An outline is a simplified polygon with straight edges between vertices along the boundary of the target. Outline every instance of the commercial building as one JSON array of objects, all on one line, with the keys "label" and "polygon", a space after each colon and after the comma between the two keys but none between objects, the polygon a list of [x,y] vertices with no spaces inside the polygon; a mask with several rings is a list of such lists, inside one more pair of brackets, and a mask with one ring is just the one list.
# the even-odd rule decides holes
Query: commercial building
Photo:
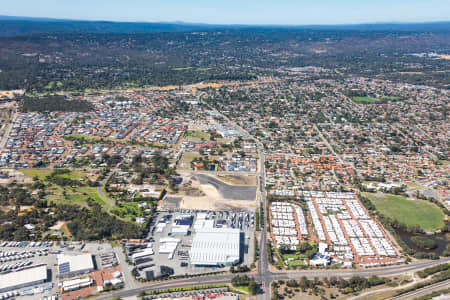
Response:
[{"label": "commercial building", "polygon": [[206,266],[230,266],[239,263],[240,259],[240,233],[239,229],[227,228],[199,228],[196,233],[193,240],[192,247],[189,254],[189,261],[191,265]]},{"label": "commercial building", "polygon": [[144,251],[138,252],[131,255],[131,261],[135,264],[139,264],[151,260],[150,256],[154,255],[154,252],[152,248],[146,248]]},{"label": "commercial building", "polygon": [[92,255],[90,254],[72,255],[60,254],[57,256],[58,264],[59,277],[69,277],[89,273],[94,270],[94,265]]},{"label": "commercial building", "polygon": [[175,251],[181,241],[180,239],[169,237],[165,237],[167,238],[162,238],[160,239],[159,250],[159,254],[168,254],[168,258],[172,260],[175,253]]},{"label": "commercial building", "polygon": [[60,286],[64,292],[66,292],[80,289],[86,287],[91,286],[93,283],[93,281],[91,277],[86,277],[84,278],[78,278],[62,282],[61,286]]},{"label": "commercial building", "polygon": [[0,292],[4,292],[13,290],[42,283],[47,280],[47,267],[44,263],[40,265],[34,266],[20,271],[12,272],[2,275],[0,275]]}]

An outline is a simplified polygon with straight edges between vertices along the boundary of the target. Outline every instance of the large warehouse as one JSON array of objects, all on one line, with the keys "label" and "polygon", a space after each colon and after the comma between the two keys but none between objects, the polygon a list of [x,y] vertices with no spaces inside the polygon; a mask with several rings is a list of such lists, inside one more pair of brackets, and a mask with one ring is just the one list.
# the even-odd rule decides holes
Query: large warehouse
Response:
[{"label": "large warehouse", "polygon": [[189,256],[189,261],[191,265],[206,266],[230,266],[239,263],[240,259],[240,233],[239,229],[227,228],[199,228],[195,234]]},{"label": "large warehouse", "polygon": [[0,292],[4,292],[22,288],[24,287],[36,285],[45,282],[47,279],[47,266],[44,264],[42,264],[18,271],[5,274],[0,276]]},{"label": "large warehouse", "polygon": [[93,259],[91,254],[71,255],[59,254],[57,258],[58,260],[58,268],[60,277],[68,277],[88,273],[93,271],[94,269]]}]

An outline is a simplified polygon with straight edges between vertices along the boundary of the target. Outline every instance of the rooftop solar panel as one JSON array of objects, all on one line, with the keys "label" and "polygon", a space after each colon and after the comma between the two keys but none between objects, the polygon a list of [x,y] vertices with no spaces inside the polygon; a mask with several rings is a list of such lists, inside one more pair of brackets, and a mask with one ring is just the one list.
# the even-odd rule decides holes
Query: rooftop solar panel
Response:
[{"label": "rooftop solar panel", "polygon": [[70,271],[70,266],[69,262],[66,262],[59,265],[59,274],[63,274],[71,272]]}]

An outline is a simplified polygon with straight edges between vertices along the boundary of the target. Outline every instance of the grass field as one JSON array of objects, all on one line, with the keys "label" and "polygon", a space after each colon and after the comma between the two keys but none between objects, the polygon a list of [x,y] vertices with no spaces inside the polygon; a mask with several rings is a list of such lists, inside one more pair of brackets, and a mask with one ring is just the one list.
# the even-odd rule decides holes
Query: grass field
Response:
[{"label": "grass field", "polygon": [[374,104],[378,102],[378,99],[371,97],[352,97],[353,102],[357,103],[358,104]]},{"label": "grass field", "polygon": [[183,71],[192,69],[192,67],[179,67],[177,68],[172,68],[172,70],[177,71]]},{"label": "grass field", "polygon": [[299,259],[306,258],[306,256],[305,255],[293,254],[285,254],[283,255],[282,256],[283,260],[294,259]]},{"label": "grass field", "polygon": [[184,152],[180,160],[179,164],[179,168],[186,169],[190,169],[190,163],[195,157],[199,157],[200,156],[198,153],[190,152]]},{"label": "grass field", "polygon": [[[53,170],[43,169],[22,169],[21,172],[32,178],[36,176],[47,185],[46,190],[47,194],[45,198],[58,204],[61,203],[86,205],[86,201],[89,197],[99,204],[103,206],[107,204],[99,195],[96,187],[82,186],[71,188],[73,187],[62,187],[48,182],[45,178],[51,174]],[[64,174],[60,174],[57,176],[68,178],[75,180],[87,181],[87,175],[80,171],[73,171]],[[65,197],[64,194],[64,189],[65,191]]]},{"label": "grass field", "polygon": [[405,197],[386,194],[380,197],[369,193],[364,193],[364,195],[372,201],[379,212],[386,216],[396,220],[404,224],[412,226],[419,225],[424,231],[429,232],[440,230],[444,225],[444,214],[438,207],[428,202],[420,200],[409,200]]},{"label": "grass field", "polygon": [[382,96],[381,98],[382,100],[386,100],[389,101],[387,100],[395,101],[400,99],[400,97],[390,96]]},{"label": "grass field", "polygon": [[199,141],[202,139],[206,140],[206,141],[210,139],[210,135],[208,132],[202,131],[188,131],[186,135],[186,139],[192,141]]},{"label": "grass field", "polygon": [[233,288],[243,291],[246,293],[250,293],[249,292],[248,286],[234,286]]},{"label": "grass field", "polygon": [[288,264],[289,267],[304,266],[306,266],[305,262],[303,261],[289,261]]},{"label": "grass field", "polygon": [[143,217],[144,215],[143,211],[138,207],[139,202],[128,202],[124,203],[121,203],[120,206],[116,206],[112,209],[113,213],[122,219],[128,221],[134,222],[137,216],[138,217]]}]

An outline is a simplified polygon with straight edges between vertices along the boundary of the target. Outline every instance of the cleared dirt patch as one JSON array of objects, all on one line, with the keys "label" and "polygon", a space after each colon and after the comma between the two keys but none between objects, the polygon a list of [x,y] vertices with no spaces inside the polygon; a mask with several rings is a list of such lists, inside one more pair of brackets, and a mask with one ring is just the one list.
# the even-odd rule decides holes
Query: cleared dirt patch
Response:
[{"label": "cleared dirt patch", "polygon": [[[183,183],[179,188],[179,192],[174,195],[170,195],[171,198],[175,197],[183,199],[176,204],[179,208],[186,209],[222,210],[226,209],[231,210],[245,207],[253,209],[256,205],[256,186],[252,186],[230,185],[225,183],[218,179],[208,175],[200,174],[183,174]],[[164,206],[173,206],[173,203],[169,203],[170,201],[162,205]]]},{"label": "cleared dirt patch", "polygon": [[256,196],[256,186],[245,186],[231,185],[224,183],[224,182],[210,176],[202,174],[196,175],[201,185],[210,185],[214,187],[220,194],[224,199],[237,200],[242,200],[253,201]]},{"label": "cleared dirt patch", "polygon": [[218,175],[217,178],[222,181],[228,184],[235,185],[251,186],[255,186],[256,184],[256,178],[255,176],[243,175]]}]

